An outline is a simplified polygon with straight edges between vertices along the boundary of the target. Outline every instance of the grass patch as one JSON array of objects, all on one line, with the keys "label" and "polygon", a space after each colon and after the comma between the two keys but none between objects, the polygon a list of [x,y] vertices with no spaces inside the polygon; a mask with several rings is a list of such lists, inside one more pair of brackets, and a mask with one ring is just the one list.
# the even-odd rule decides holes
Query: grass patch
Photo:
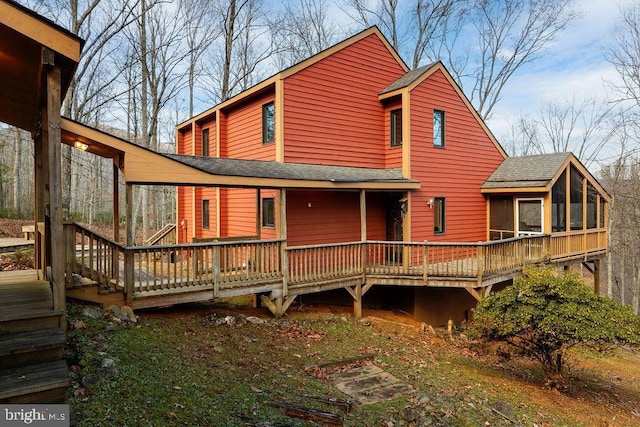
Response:
[{"label": "grass patch", "polygon": [[[81,314],[83,306],[70,304],[69,309],[70,322],[84,321],[86,328],[68,331],[69,344],[74,347],[77,359],[72,367],[73,383],[69,396],[78,426],[111,425],[184,425],[241,426],[241,416],[296,426],[314,425],[308,422],[287,417],[282,409],[269,407],[270,401],[286,401],[345,415],[345,426],[416,426],[420,425],[465,426],[509,426],[513,424],[491,410],[498,400],[509,405],[522,425],[554,426],[633,425],[640,423],[640,414],[635,413],[640,401],[638,356],[625,349],[610,355],[589,354],[580,358],[569,391],[563,394],[546,388],[539,382],[530,364],[513,360],[507,362],[483,355],[460,336],[452,343],[400,324],[369,319],[361,321],[340,314],[292,312],[286,319],[274,319],[262,312],[263,323],[245,322],[242,316],[253,312],[226,306],[202,306],[141,312],[138,325],[113,324],[102,319],[91,319]],[[309,364],[356,356],[373,353],[377,365],[416,389],[414,395],[370,405],[356,404],[349,415],[333,407],[320,405],[305,398],[304,394],[350,400],[327,380],[310,375],[304,368]],[[235,322],[225,321],[225,316],[232,316]]]}]

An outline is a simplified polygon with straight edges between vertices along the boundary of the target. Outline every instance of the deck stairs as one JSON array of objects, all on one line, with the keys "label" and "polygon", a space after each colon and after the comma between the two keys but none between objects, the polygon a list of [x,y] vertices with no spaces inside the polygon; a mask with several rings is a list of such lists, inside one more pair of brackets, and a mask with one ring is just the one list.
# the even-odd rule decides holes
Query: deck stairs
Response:
[{"label": "deck stairs", "polygon": [[66,399],[66,394],[70,381],[67,365],[62,356],[66,338],[63,330],[60,326],[63,316],[62,310],[52,310],[51,288],[48,282],[32,279],[24,280],[28,276],[18,275],[11,280],[0,277],[0,404],[37,403],[63,403]]}]

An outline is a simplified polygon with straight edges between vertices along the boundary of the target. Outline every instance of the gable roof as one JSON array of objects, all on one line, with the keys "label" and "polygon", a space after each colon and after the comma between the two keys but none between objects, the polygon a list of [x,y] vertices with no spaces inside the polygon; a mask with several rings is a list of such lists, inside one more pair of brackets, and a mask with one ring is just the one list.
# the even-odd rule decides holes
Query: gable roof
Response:
[{"label": "gable roof", "polygon": [[572,153],[568,152],[533,155],[506,158],[487,179],[480,188],[483,193],[508,192],[548,192],[569,164],[575,167],[596,189],[607,201],[611,201],[611,197],[596,179]]},{"label": "gable roof", "polygon": [[482,186],[483,189],[498,188],[512,188],[516,187],[521,188],[546,187],[555,177],[558,172],[566,161],[572,154],[565,151],[565,153],[556,153],[515,157],[509,157],[505,159],[487,179]]},{"label": "gable roof", "polygon": [[310,57],[280,71],[268,78],[226,100],[183,122],[177,125],[177,129],[182,128],[190,122],[198,121],[212,114],[216,111],[222,109],[264,90],[284,79],[326,58],[331,55],[372,35],[376,35],[388,51],[405,71],[409,71],[409,67],[395,50],[377,26],[372,26]]},{"label": "gable roof", "polygon": [[415,69],[408,72],[397,80],[393,82],[378,94],[381,95],[401,89],[405,88],[411,85],[415,82],[426,72],[438,62],[434,62],[429,64]]},{"label": "gable roof", "polygon": [[444,76],[447,80],[487,135],[503,158],[507,158],[506,152],[471,103],[462,90],[441,61],[437,61],[432,63],[408,72],[392,83],[380,92],[377,97],[381,100],[408,93],[425,80],[438,71],[441,71]]}]

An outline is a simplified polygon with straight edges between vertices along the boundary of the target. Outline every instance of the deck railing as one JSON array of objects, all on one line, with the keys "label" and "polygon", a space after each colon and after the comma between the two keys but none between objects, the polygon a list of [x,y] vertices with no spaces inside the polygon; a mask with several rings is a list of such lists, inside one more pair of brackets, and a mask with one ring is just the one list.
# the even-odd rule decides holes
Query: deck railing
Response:
[{"label": "deck railing", "polygon": [[405,277],[428,284],[430,278],[471,280],[480,283],[484,277],[517,271],[527,265],[579,259],[606,252],[607,244],[606,230],[601,229],[522,237],[475,243],[403,242],[374,241],[287,247],[284,240],[237,240],[190,244],[125,247],[76,224],[66,224],[65,229],[68,250],[67,261],[67,283],[70,287],[72,273],[76,273],[118,290],[124,290],[128,300],[169,290],[184,292],[211,288],[216,296],[222,290],[258,287],[267,283],[281,283],[284,296],[290,288],[321,285],[331,282],[371,277],[395,278],[399,280]]}]

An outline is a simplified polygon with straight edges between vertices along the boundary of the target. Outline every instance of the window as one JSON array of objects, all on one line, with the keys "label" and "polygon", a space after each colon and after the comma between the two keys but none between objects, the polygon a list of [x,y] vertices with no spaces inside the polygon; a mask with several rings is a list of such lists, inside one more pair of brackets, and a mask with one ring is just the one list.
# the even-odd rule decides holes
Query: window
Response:
[{"label": "window", "polygon": [[209,207],[209,200],[203,200],[202,203],[202,228],[205,229],[209,229],[210,224],[209,219],[210,212]]},{"label": "window", "polygon": [[273,102],[263,105],[262,110],[262,128],[263,144],[272,143],[274,140],[275,118],[274,115],[274,103]]},{"label": "window", "polygon": [[209,156],[209,128],[206,128],[202,130],[202,156]]},{"label": "window", "polygon": [[434,234],[445,234],[445,199],[436,197],[434,200]]},{"label": "window", "polygon": [[589,229],[597,228],[597,204],[598,194],[596,190],[591,183],[587,182],[587,191],[586,222],[586,228]]},{"label": "window", "polygon": [[553,186],[552,189],[552,204],[551,208],[552,212],[552,232],[561,232],[566,231],[566,171],[564,171]]},{"label": "window", "polygon": [[273,228],[275,225],[274,198],[264,198],[262,202],[262,226],[268,228]]},{"label": "window", "polygon": [[570,168],[570,230],[583,230],[583,178],[576,168],[572,166]]},{"label": "window", "polygon": [[437,147],[445,147],[445,140],[444,117],[444,111],[438,110],[434,110],[433,119],[433,124],[434,146]]},{"label": "window", "polygon": [[402,145],[402,109],[398,109],[390,111],[390,139],[391,147],[396,147]]}]

